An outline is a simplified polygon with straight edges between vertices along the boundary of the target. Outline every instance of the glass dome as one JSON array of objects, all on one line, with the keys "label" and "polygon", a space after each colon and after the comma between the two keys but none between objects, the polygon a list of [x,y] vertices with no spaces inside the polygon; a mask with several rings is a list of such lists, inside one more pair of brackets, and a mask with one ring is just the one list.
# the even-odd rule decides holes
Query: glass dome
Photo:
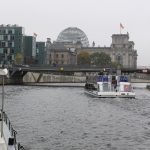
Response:
[{"label": "glass dome", "polygon": [[89,46],[89,42],[87,37],[85,33],[80,29],[76,27],[70,27],[65,29],[58,35],[57,40],[59,42],[71,42],[75,43],[79,41],[81,42],[83,47],[87,47]]}]

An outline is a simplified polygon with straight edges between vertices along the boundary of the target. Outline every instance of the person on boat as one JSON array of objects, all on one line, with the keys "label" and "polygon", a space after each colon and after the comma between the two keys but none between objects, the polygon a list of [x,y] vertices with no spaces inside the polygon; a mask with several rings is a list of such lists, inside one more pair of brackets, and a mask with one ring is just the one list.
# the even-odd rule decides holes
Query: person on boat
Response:
[{"label": "person on boat", "polygon": [[115,79],[116,80],[112,80],[112,84],[114,88],[114,91],[118,92],[117,91],[117,80]]},{"label": "person on boat", "polygon": [[116,85],[115,83],[114,88],[117,93],[117,84]]}]

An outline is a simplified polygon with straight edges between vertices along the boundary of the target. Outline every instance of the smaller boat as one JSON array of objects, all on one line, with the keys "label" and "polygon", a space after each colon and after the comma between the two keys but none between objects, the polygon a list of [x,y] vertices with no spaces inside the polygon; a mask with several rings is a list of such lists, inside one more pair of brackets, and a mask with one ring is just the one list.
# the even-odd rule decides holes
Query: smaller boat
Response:
[{"label": "smaller boat", "polygon": [[24,147],[22,146],[18,143],[17,144],[16,135],[17,133],[13,128],[5,112],[4,111],[4,79],[8,72],[8,70],[6,69],[0,69],[0,74],[2,81],[2,108],[0,112],[0,150],[24,150]]},{"label": "smaller boat", "polygon": [[88,76],[86,81],[85,88],[85,93],[95,97],[102,98],[114,98],[118,97],[125,98],[135,98],[135,94],[132,87],[129,76],[125,75],[99,75],[97,76]]}]

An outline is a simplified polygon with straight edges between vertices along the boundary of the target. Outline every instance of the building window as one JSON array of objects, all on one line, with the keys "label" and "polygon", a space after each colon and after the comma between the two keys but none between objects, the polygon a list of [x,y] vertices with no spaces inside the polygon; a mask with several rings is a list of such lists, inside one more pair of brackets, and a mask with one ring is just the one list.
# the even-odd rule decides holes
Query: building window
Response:
[{"label": "building window", "polygon": [[10,54],[10,48],[7,49],[7,54]]},{"label": "building window", "polygon": [[5,54],[3,52],[2,56],[3,60],[5,58]]},{"label": "building window", "polygon": [[12,61],[12,56],[10,55],[8,56],[7,57],[8,61]]},{"label": "building window", "polygon": [[116,56],[116,60],[118,64],[123,65],[123,58],[120,54]]},{"label": "building window", "polygon": [[12,34],[15,34],[15,29],[12,29]]},{"label": "building window", "polygon": [[12,34],[12,30],[8,30],[8,34]]},{"label": "building window", "polygon": [[62,61],[61,64],[64,64],[64,61]]},{"label": "building window", "polygon": [[3,54],[3,48],[0,48],[0,54]]},{"label": "building window", "polygon": [[12,55],[12,59],[13,61],[15,57],[13,56],[15,55]]},{"label": "building window", "polygon": [[6,35],[4,35],[4,40],[8,40],[8,36]]},{"label": "building window", "polygon": [[5,42],[3,42],[1,43],[2,47],[5,47],[6,43],[5,45]]},{"label": "building window", "polygon": [[3,34],[6,34],[6,30],[3,30]]},{"label": "building window", "polygon": [[5,47],[4,52],[6,55],[7,53],[7,49]]},{"label": "building window", "polygon": [[12,47],[12,42],[9,42],[8,45],[8,47]]},{"label": "building window", "polygon": [[36,54],[39,54],[39,49],[37,47],[36,52]]},{"label": "building window", "polygon": [[14,40],[14,36],[12,36],[11,35],[10,40]]},{"label": "building window", "polygon": [[61,57],[64,58],[64,54],[62,54]]},{"label": "building window", "polygon": [[56,58],[58,58],[58,54],[56,54]]},{"label": "building window", "polygon": [[4,36],[2,35],[0,35],[0,41],[3,41],[4,40]]},{"label": "building window", "polygon": [[14,49],[11,49],[11,53],[14,53]]}]

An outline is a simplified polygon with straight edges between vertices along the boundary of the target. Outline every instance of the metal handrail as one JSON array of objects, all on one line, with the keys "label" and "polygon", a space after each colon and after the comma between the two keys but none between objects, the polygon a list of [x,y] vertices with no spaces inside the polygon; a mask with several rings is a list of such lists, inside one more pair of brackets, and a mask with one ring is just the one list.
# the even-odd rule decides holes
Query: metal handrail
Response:
[{"label": "metal handrail", "polygon": [[[25,150],[25,149],[19,142],[18,144],[16,139],[17,131],[13,129],[12,125],[8,117],[7,116],[7,115],[4,111],[3,114],[3,120],[6,124],[10,132],[11,132],[11,137],[12,135],[14,139],[14,143],[16,146],[15,145],[15,150]],[[1,118],[2,114],[1,116],[2,110],[0,114],[0,120]]]},{"label": "metal handrail", "polygon": [[20,144],[18,146],[16,139],[16,135],[17,133],[13,128],[10,121],[7,116],[5,112],[4,111],[4,76],[7,76],[8,75],[8,71],[5,67],[5,69],[0,69],[0,76],[2,76],[2,106],[0,115],[1,127],[1,137],[5,136],[4,135],[3,130],[3,122],[5,122],[7,127],[8,127],[9,131],[10,131],[11,135],[14,139],[14,142],[12,144],[14,145],[15,149],[16,150],[22,150],[24,149],[23,146],[19,146]]}]

